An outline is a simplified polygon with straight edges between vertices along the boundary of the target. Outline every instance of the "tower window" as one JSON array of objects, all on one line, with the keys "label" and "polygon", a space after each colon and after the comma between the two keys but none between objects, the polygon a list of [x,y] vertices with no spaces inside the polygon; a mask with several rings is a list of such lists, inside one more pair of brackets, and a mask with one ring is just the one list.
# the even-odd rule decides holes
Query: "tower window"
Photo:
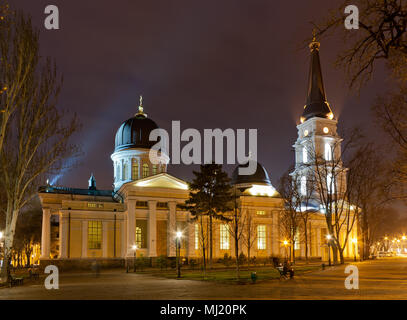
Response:
[{"label": "tower window", "polygon": [[149,177],[149,168],[148,164],[143,164],[143,178],[147,177],[148,175]]},{"label": "tower window", "polygon": [[331,147],[329,143],[326,143],[325,146],[324,150],[325,156],[325,160],[330,161],[332,160],[332,151]]},{"label": "tower window", "polygon": [[328,173],[327,176],[326,183],[327,181],[327,189],[328,193],[334,193],[335,191],[335,183],[333,178],[332,173]]},{"label": "tower window", "polygon": [[230,249],[229,240],[229,236],[228,225],[224,224],[221,224],[220,227],[220,249],[223,250],[228,250]]},{"label": "tower window", "polygon": [[303,163],[307,163],[308,161],[308,152],[306,146],[303,146],[302,150],[303,158]]},{"label": "tower window", "polygon": [[137,159],[132,159],[132,179],[135,180],[139,179],[139,168]]},{"label": "tower window", "polygon": [[265,250],[266,248],[266,226],[264,225],[258,225],[257,228],[257,246],[258,250]]},{"label": "tower window", "polygon": [[302,175],[300,185],[300,189],[301,195],[305,196],[307,193],[307,183],[306,178],[307,177],[303,176]]},{"label": "tower window", "polygon": [[327,134],[329,133],[329,131],[328,127],[324,127],[323,130],[324,133]]},{"label": "tower window", "polygon": [[157,165],[152,165],[152,175],[156,175],[157,173]]}]

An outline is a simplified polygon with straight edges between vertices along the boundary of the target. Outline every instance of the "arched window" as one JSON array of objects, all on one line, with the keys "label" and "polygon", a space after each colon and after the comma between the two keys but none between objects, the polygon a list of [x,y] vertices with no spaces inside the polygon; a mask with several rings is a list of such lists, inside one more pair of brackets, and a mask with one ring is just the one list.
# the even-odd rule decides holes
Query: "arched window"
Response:
[{"label": "arched window", "polygon": [[156,175],[157,173],[157,165],[153,164],[155,165],[152,165],[152,175]]},{"label": "arched window", "polygon": [[147,177],[148,175],[149,177],[149,168],[148,164],[143,164],[143,178]]},{"label": "arched window", "polygon": [[139,179],[139,168],[137,159],[132,159],[132,179],[135,180]]},{"label": "arched window", "polygon": [[301,195],[305,196],[307,193],[307,185],[306,176],[302,176],[301,179],[300,185],[300,189]]},{"label": "arched window", "polygon": [[325,156],[325,160],[327,161],[331,161],[332,159],[332,151],[331,147],[329,143],[326,143],[325,146],[325,151],[324,149]]},{"label": "arched window", "polygon": [[303,146],[302,150],[303,158],[303,163],[307,163],[308,161],[308,152],[306,146]]},{"label": "arched window", "polygon": [[122,173],[123,180],[128,180],[128,166],[127,162],[124,162],[123,167],[123,175]]}]

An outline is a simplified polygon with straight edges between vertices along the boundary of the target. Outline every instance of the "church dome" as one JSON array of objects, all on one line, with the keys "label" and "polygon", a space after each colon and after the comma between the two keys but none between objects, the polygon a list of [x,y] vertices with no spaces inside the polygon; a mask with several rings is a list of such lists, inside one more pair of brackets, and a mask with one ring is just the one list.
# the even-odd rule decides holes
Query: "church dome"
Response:
[{"label": "church dome", "polygon": [[149,138],[150,134],[153,130],[158,128],[157,124],[153,120],[149,119],[143,111],[142,103],[139,107],[139,112],[133,117],[123,122],[119,128],[116,133],[115,140],[115,152],[121,150],[129,148],[144,148],[149,149],[157,143],[157,141],[150,141]]},{"label": "church dome", "polygon": [[253,162],[255,161],[251,160],[247,163],[242,165],[237,166],[233,172],[232,177],[232,183],[233,185],[244,184],[265,184],[270,186],[272,185],[267,171],[260,163],[256,162],[257,168],[256,166],[256,171],[254,174],[250,175],[239,175],[239,168],[246,168],[249,166],[249,162]]}]

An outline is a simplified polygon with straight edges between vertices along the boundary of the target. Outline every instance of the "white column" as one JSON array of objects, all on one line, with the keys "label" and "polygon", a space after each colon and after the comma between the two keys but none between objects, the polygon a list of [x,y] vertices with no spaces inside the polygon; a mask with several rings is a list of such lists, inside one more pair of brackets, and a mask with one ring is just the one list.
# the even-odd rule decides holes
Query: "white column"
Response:
[{"label": "white column", "polygon": [[321,230],[322,229],[318,228],[316,230],[316,241],[317,251],[317,255],[318,257],[322,257],[321,250]]},{"label": "white column", "polygon": [[273,211],[272,214],[272,255],[275,256],[279,255],[280,253],[280,242],[278,220],[279,222],[279,216],[278,218],[279,213]]},{"label": "white column", "polygon": [[175,257],[176,255],[175,241],[176,223],[176,201],[172,201],[168,203],[169,207],[169,212],[167,224],[167,253],[168,257]]},{"label": "white column", "polygon": [[88,239],[88,221],[82,221],[82,246],[81,257],[83,258],[87,258]]},{"label": "white column", "polygon": [[148,210],[149,208],[148,217],[148,256],[151,257],[155,257],[157,256],[156,247],[156,207],[157,201],[151,200],[152,201],[148,201]]},{"label": "white column", "polygon": [[51,234],[50,219],[51,215],[50,210],[49,208],[43,208],[42,232],[41,243],[41,259],[49,259],[50,257],[50,252]]},{"label": "white column", "polygon": [[103,221],[102,224],[102,254],[103,258],[107,258],[108,256],[108,223],[107,221]]},{"label": "white column", "polygon": [[135,237],[136,215],[135,210],[136,212],[136,201],[131,199],[128,203],[127,210],[127,257],[133,257],[133,251],[132,247],[135,243]]},{"label": "white column", "polygon": [[64,259],[62,258],[67,258],[68,248],[68,218],[67,214],[61,213],[60,212],[59,221],[59,233],[60,243],[59,254],[59,258]]},{"label": "white column", "polygon": [[125,257],[126,251],[126,224],[124,220],[121,223],[121,250],[120,257]]}]

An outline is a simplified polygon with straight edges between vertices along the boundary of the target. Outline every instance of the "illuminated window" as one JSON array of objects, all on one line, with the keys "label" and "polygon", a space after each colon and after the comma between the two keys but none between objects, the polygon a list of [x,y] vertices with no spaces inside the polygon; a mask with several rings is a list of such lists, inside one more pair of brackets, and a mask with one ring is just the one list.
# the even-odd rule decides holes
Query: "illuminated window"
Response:
[{"label": "illuminated window", "polygon": [[302,175],[300,185],[300,189],[301,195],[305,196],[307,193],[307,183],[306,178],[307,177],[303,176]]},{"label": "illuminated window", "polygon": [[309,132],[310,131],[306,130],[304,132],[304,136],[308,136]]},{"label": "illuminated window", "polygon": [[324,126],[323,131],[325,134],[329,133],[329,130],[326,126],[325,128]]},{"label": "illuminated window", "polygon": [[224,224],[221,224],[220,227],[220,249],[223,250],[228,250],[230,249],[229,240],[229,236],[228,225]]},{"label": "illuminated window", "polygon": [[149,177],[149,168],[148,164],[143,164],[143,178],[147,177],[148,175]]},{"label": "illuminated window", "polygon": [[135,243],[137,247],[137,248],[141,248],[142,246],[142,229],[140,227],[136,227],[135,239]]},{"label": "illuminated window", "polygon": [[153,165],[152,168],[152,175],[156,175],[157,173],[157,165]]},{"label": "illuminated window", "polygon": [[97,204],[95,203],[87,203],[87,206],[90,208],[96,208],[97,206]]},{"label": "illuminated window", "polygon": [[303,163],[307,163],[308,161],[308,152],[306,147],[304,145],[302,149],[303,159]]},{"label": "illuminated window", "polygon": [[101,249],[102,243],[102,222],[100,221],[89,221],[88,224],[88,248],[91,249]]},{"label": "illuminated window", "polygon": [[332,151],[331,147],[329,143],[326,143],[325,146],[325,160],[330,161],[332,160]]},{"label": "illuminated window", "polygon": [[258,225],[257,228],[257,246],[258,250],[265,250],[266,248],[266,226],[264,225]]},{"label": "illuminated window", "polygon": [[267,213],[263,210],[260,210],[255,213],[258,215],[264,215]]},{"label": "illuminated window", "polygon": [[139,177],[139,170],[138,161],[136,159],[132,159],[132,178],[133,180],[137,180]]},{"label": "illuminated window", "polygon": [[122,173],[123,180],[128,180],[128,167],[127,162],[124,162],[123,167],[123,175]]},{"label": "illuminated window", "polygon": [[199,248],[199,225],[197,224],[195,224],[195,250],[198,250]]}]

